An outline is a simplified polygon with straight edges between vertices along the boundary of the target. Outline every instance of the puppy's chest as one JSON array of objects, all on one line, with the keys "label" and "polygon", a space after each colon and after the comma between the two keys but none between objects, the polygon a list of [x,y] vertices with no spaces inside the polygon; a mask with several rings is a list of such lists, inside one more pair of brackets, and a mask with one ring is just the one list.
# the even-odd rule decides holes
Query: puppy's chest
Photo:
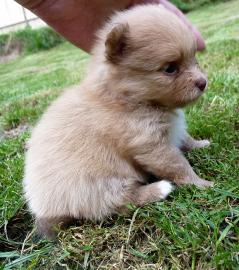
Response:
[{"label": "puppy's chest", "polygon": [[143,117],[139,120],[134,128],[134,136],[139,139],[141,138],[145,145],[149,144],[156,145],[160,142],[164,141],[165,138],[169,136],[169,139],[172,144],[177,147],[180,148],[185,137],[186,133],[186,124],[184,114],[182,110],[176,110],[173,114],[165,118],[160,115],[155,114],[147,117]]},{"label": "puppy's chest", "polygon": [[186,123],[184,113],[183,111],[178,109],[177,111],[176,109],[171,119],[170,126],[170,140],[173,145],[179,148],[181,148],[181,147],[186,135],[186,128],[187,130]]}]

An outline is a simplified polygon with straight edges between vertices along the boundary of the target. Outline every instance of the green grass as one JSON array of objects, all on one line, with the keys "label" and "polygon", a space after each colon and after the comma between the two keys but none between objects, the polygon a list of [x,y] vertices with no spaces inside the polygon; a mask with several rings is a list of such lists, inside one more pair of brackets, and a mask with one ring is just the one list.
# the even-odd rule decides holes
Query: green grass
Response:
[{"label": "green grass", "polygon": [[188,12],[199,8],[200,7],[204,5],[208,5],[209,4],[222,2],[231,1],[229,0],[172,0],[169,2],[171,2],[179,8],[184,12]]},{"label": "green grass", "polygon": [[[3,269],[198,269],[239,269],[239,163],[239,104],[239,14],[239,0],[211,6],[207,6],[188,14],[189,18],[200,28],[207,41],[207,51],[198,55],[199,61],[209,75],[209,89],[202,99],[195,105],[186,110],[191,134],[198,138],[209,138],[212,142],[211,148],[194,151],[187,156],[197,173],[207,179],[215,182],[215,187],[207,190],[201,190],[194,187],[184,187],[176,190],[167,201],[155,203],[139,209],[132,206],[131,214],[125,217],[117,216],[100,223],[87,222],[78,224],[65,231],[60,231],[58,244],[36,238],[32,219],[27,212],[22,195],[21,182],[23,170],[25,143],[31,128],[47,106],[66,87],[79,82],[83,77],[88,55],[68,44],[64,44],[52,50],[31,55],[23,56],[16,60],[0,66],[0,123],[1,127],[0,154],[0,257]],[[26,131],[21,132],[21,127],[29,127]]]},{"label": "green grass", "polygon": [[27,28],[5,34],[0,34],[0,55],[10,53],[12,49],[20,47],[24,53],[30,53],[37,52],[43,50],[47,50],[56,46],[65,40],[57,33],[49,27],[42,27],[37,29],[33,29],[27,26]]}]

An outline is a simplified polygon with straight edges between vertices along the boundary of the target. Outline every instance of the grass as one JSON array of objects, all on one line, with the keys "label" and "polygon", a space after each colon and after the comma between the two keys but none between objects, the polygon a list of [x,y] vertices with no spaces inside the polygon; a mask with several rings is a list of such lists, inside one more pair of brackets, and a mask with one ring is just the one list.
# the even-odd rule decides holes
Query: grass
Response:
[{"label": "grass", "polygon": [[211,148],[194,151],[187,156],[197,173],[207,179],[215,182],[215,187],[208,190],[201,190],[194,187],[185,187],[177,189],[166,201],[153,204],[137,209],[133,205],[131,213],[126,217],[116,216],[99,223],[86,222],[77,224],[66,231],[59,231],[59,242],[55,243],[37,239],[31,216],[27,212],[22,195],[21,181],[23,170],[25,142],[29,136],[31,128],[51,101],[67,86],[78,83],[83,77],[88,55],[68,44],[61,45],[51,50],[21,57],[16,60],[0,66],[0,123],[1,129],[0,154],[0,258],[3,269],[198,269],[239,269],[239,172],[238,167],[239,147],[239,94],[239,45],[238,14],[239,0],[221,4],[208,6],[188,14],[189,18],[200,28],[207,41],[207,51],[198,55],[199,61],[209,75],[209,89],[202,99],[195,105],[186,110],[191,134],[198,138],[209,138],[212,142]]},{"label": "grass", "polygon": [[211,3],[216,3],[229,1],[231,0],[172,0],[169,2],[171,2],[179,8],[184,12],[188,12],[199,8],[200,7],[204,5],[207,5]]},{"label": "grass", "polygon": [[8,54],[17,49],[26,53],[30,53],[37,52],[43,50],[47,50],[56,46],[64,41],[62,37],[49,27],[42,27],[37,29],[33,29],[29,27],[27,28],[5,34],[0,34],[0,55]]}]

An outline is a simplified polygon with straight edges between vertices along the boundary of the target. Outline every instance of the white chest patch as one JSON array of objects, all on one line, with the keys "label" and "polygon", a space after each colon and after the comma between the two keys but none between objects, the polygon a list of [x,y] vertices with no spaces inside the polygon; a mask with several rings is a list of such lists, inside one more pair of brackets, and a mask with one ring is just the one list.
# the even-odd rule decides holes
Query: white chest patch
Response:
[{"label": "white chest patch", "polygon": [[184,113],[182,110],[178,109],[174,111],[176,112],[175,113],[172,118],[171,123],[171,133],[170,135],[171,143],[178,148],[180,148],[182,145],[183,140],[184,140],[187,133],[186,130],[187,128]]}]

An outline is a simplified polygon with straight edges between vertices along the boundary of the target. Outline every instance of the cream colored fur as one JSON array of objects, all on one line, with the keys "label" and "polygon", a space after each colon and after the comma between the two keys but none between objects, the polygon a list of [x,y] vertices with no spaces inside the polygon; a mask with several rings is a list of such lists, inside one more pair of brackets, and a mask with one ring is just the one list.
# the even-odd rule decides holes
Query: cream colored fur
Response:
[{"label": "cream colored fur", "polygon": [[[127,203],[141,205],[163,199],[172,191],[172,185],[167,181],[170,180],[178,184],[194,184],[198,186],[211,186],[210,182],[204,180],[197,176],[181,152],[181,148],[189,149],[206,146],[208,142],[196,141],[188,135],[183,112],[180,108],[197,99],[203,93],[195,85],[195,81],[204,76],[194,58],[196,45],[192,33],[178,18],[160,6],[148,5],[138,7],[115,15],[100,33],[93,54],[87,77],[81,85],[68,90],[52,104],[32,132],[26,157],[24,184],[25,195],[32,213],[36,216],[40,227],[44,233],[48,234],[51,226],[67,217],[93,219],[99,219],[122,210]],[[165,73],[165,67],[174,61],[180,68],[179,74],[171,75]],[[147,183],[148,171],[161,179],[167,179],[151,184]]]}]

